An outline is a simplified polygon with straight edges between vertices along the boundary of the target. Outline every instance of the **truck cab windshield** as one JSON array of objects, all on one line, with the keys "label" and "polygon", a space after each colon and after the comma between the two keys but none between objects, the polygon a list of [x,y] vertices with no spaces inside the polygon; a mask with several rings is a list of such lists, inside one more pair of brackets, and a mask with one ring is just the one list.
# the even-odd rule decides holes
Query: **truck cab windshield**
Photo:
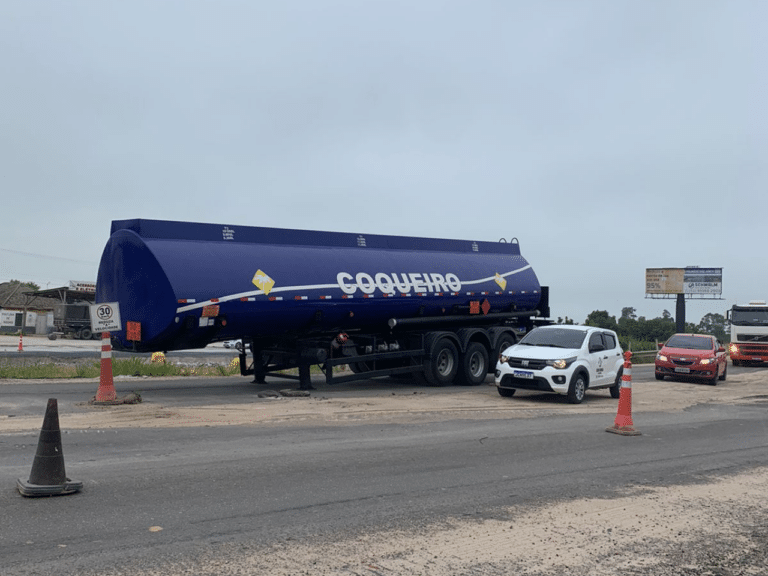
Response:
[{"label": "truck cab windshield", "polygon": [[742,326],[761,326],[768,325],[768,308],[739,308],[733,307],[730,320],[732,324]]}]

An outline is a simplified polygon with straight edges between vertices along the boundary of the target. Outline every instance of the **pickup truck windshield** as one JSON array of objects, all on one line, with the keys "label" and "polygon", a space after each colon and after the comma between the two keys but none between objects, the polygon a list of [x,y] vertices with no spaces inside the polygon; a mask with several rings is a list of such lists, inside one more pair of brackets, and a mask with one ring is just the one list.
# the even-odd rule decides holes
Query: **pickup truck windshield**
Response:
[{"label": "pickup truck windshield", "polygon": [[586,331],[569,329],[547,328],[542,327],[529,332],[520,342],[521,345],[542,346],[576,349],[581,347],[586,336]]}]

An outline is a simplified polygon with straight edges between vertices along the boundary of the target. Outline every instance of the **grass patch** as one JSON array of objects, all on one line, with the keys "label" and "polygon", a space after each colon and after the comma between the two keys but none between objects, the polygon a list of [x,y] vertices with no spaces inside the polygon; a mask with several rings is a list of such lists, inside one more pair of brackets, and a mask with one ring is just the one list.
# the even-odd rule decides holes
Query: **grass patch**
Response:
[{"label": "grass patch", "polygon": [[[180,376],[232,376],[240,374],[238,359],[234,360],[227,365],[208,364],[193,366],[176,365],[172,363],[158,362],[152,362],[148,359],[134,357],[125,359],[112,359],[113,376],[161,377]],[[101,361],[96,361],[73,364],[58,364],[46,362],[15,362],[0,361],[0,379],[57,379],[96,378],[100,376],[101,370]]]}]

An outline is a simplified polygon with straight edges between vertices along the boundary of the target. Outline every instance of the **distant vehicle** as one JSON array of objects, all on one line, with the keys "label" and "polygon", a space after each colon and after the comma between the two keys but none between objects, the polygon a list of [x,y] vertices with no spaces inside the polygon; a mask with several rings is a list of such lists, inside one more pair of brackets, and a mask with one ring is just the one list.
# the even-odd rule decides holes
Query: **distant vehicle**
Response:
[{"label": "distant vehicle", "polygon": [[731,360],[734,366],[755,362],[768,362],[768,305],[765,300],[754,300],[745,305],[734,305],[726,314],[727,319],[730,323],[730,343],[728,349]]},{"label": "distant vehicle", "polygon": [[244,350],[243,344],[241,340],[228,340],[223,342],[224,347],[229,349],[234,348],[241,352]]},{"label": "distant vehicle", "polygon": [[623,368],[622,352],[616,333],[610,330],[593,327],[569,325],[550,325],[538,327],[528,333],[518,343],[501,352],[497,363],[495,381],[499,394],[505,397],[512,397],[517,389],[535,390],[566,395],[569,403],[582,403],[587,389],[609,388],[612,398],[619,398]]},{"label": "distant vehicle", "polygon": [[702,380],[712,385],[716,385],[718,380],[725,380],[727,371],[727,357],[723,344],[713,336],[700,334],[675,334],[661,346],[655,361],[655,376],[657,380],[663,380],[665,376],[680,378]]},{"label": "distant vehicle", "polygon": [[100,333],[94,333],[91,328],[90,307],[90,303],[86,302],[80,302],[76,303],[58,304],[54,306],[54,323],[55,331],[49,334],[49,339],[55,340],[59,335],[76,339],[97,339],[101,337]]}]

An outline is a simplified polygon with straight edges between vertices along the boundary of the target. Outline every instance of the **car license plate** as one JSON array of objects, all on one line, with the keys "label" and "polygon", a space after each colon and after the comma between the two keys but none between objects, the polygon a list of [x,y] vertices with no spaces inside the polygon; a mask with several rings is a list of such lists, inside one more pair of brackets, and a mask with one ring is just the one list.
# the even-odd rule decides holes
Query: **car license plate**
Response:
[{"label": "car license plate", "polygon": [[532,379],[534,378],[534,374],[533,372],[525,371],[515,370],[513,374],[516,378]]},{"label": "car license plate", "polygon": [[676,367],[675,370],[676,373],[683,373],[687,374],[690,373],[690,368]]}]

